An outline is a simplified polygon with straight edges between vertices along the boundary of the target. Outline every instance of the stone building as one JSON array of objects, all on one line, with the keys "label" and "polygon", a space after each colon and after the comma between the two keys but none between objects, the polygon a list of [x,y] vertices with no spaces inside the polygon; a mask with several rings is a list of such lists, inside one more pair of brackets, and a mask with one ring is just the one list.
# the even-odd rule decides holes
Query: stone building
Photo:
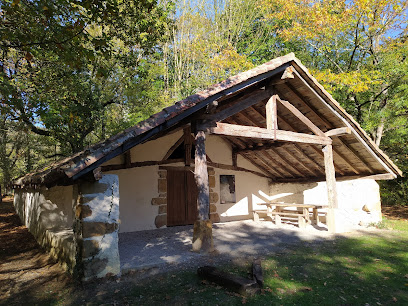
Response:
[{"label": "stone building", "polygon": [[211,223],[253,218],[253,211],[262,207],[261,203],[271,201],[291,203],[310,203],[327,205],[327,221],[330,232],[340,232],[362,223],[381,221],[381,206],[377,180],[396,178],[401,172],[393,163],[372,141],[356,122],[323,88],[293,54],[288,54],[230,78],[203,91],[176,103],[129,129],[70,157],[50,165],[42,171],[29,174],[14,181],[15,198],[14,204],[20,217],[40,243],[64,264],[68,270],[84,279],[120,274],[120,261],[118,247],[118,232],[128,232],[194,223],[193,249],[199,250],[207,244],[211,245]]}]

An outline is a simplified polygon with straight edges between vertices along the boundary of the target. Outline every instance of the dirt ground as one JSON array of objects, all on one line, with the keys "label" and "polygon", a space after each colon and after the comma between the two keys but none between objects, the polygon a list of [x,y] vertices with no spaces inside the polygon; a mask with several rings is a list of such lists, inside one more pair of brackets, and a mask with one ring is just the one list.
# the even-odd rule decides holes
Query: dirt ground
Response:
[{"label": "dirt ground", "polygon": [[[59,305],[87,304],[90,300],[97,303],[116,304],[113,292],[118,295],[127,291],[136,280],[132,275],[113,282],[107,282],[89,283],[85,285],[76,283],[64,271],[36,242],[34,238],[21,223],[12,206],[12,198],[5,198],[0,206],[0,305],[41,305],[54,304],[57,300]],[[401,218],[408,219],[408,207],[383,207],[383,214],[390,218]]]}]

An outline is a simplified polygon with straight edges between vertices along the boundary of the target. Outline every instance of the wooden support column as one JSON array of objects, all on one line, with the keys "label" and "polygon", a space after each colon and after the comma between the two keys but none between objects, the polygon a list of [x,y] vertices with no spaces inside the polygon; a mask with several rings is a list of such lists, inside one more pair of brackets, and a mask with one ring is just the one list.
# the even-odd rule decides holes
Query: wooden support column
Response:
[{"label": "wooden support column", "polygon": [[184,137],[185,155],[185,164],[186,166],[190,166],[191,162],[191,155],[192,145],[191,130],[190,126],[189,126],[184,129]]},{"label": "wooden support column", "polygon": [[276,139],[276,130],[278,129],[277,116],[277,105],[276,101],[277,99],[277,95],[273,95],[269,100],[266,105],[266,120],[267,128],[268,130],[272,130],[274,133],[274,139]]},{"label": "wooden support column", "polygon": [[327,223],[328,229],[330,233],[336,233],[335,218],[335,212],[338,207],[337,191],[336,186],[335,171],[333,159],[333,150],[332,145],[327,145],[323,147],[324,159],[325,167],[326,181],[328,196],[328,205],[329,205],[327,217]]},{"label": "wooden support column", "polygon": [[198,190],[197,208],[198,214],[198,219],[194,225],[193,237],[192,250],[196,252],[202,251],[209,252],[213,250],[212,227],[212,223],[209,219],[209,209],[210,205],[209,192],[209,186],[207,166],[205,147],[205,140],[206,136],[204,131],[198,128],[195,137],[196,146],[195,153],[195,178]]}]

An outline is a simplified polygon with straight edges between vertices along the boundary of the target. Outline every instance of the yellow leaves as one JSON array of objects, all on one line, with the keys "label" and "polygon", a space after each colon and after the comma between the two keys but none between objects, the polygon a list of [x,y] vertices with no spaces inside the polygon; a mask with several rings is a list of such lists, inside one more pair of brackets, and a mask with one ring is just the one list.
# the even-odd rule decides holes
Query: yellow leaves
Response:
[{"label": "yellow leaves", "polygon": [[380,72],[375,70],[371,71],[356,71],[340,73],[337,74],[332,72],[329,70],[324,70],[322,71],[313,71],[312,73],[318,81],[322,83],[329,92],[333,93],[333,91],[340,88],[344,90],[345,89],[349,92],[360,93],[368,90],[372,86],[381,84],[380,76]]},{"label": "yellow leaves", "polygon": [[239,54],[233,47],[229,45],[212,58],[210,59],[209,64],[210,70],[216,75],[224,76],[224,73],[231,75],[253,68],[253,63],[249,62],[245,55]]}]

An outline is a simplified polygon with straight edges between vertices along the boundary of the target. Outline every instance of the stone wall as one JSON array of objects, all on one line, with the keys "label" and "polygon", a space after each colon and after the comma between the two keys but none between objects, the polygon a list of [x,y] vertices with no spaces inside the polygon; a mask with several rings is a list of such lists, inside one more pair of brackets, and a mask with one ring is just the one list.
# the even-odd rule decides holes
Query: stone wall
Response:
[{"label": "stone wall", "polygon": [[96,182],[84,182],[79,185],[78,204],[76,208],[76,216],[75,235],[78,243],[77,260],[82,263],[78,268],[78,272],[84,280],[120,275],[120,264],[118,244],[119,216],[119,184],[118,175],[103,175],[102,179]]},{"label": "stone wall", "polygon": [[27,227],[42,247],[49,251],[50,255],[61,263],[66,270],[72,272],[76,264],[76,248],[72,226],[73,222],[73,204],[74,206],[73,195],[74,191],[72,186],[59,186],[48,189],[44,188],[38,189],[15,189],[14,206],[21,220]]}]

